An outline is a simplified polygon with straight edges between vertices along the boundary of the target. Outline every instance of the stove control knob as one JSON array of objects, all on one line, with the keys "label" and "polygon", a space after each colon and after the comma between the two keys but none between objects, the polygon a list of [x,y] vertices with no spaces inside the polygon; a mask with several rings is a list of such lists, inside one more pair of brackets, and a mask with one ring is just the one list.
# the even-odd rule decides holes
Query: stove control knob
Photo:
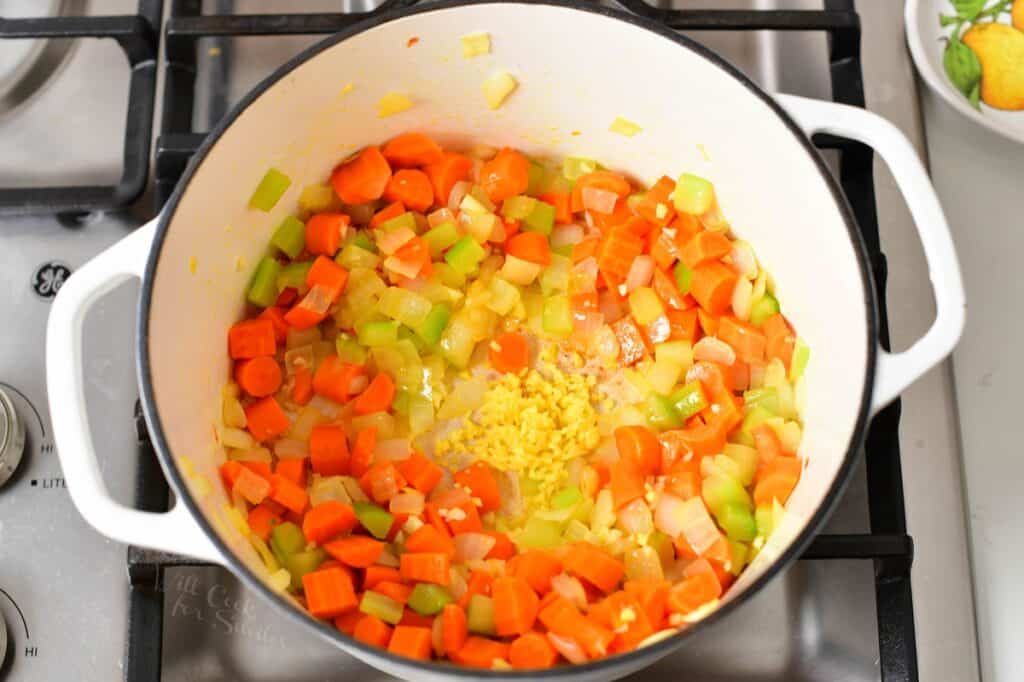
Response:
[{"label": "stove control knob", "polygon": [[8,394],[0,387],[0,486],[4,485],[12,476],[22,458],[25,448],[25,426]]}]

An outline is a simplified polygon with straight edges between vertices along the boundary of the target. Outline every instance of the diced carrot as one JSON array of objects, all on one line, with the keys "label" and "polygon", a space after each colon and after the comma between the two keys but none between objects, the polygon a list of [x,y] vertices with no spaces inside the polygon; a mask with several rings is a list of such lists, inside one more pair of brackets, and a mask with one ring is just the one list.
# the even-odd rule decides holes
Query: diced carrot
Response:
[{"label": "diced carrot", "polygon": [[321,287],[316,287],[309,290],[303,298],[284,314],[284,320],[289,326],[301,330],[312,328],[327,318],[329,302],[329,291]]},{"label": "diced carrot", "polygon": [[394,168],[412,168],[437,163],[442,160],[444,154],[442,148],[432,139],[423,133],[413,132],[407,132],[390,139],[381,150],[384,157]]},{"label": "diced carrot", "polygon": [[247,518],[248,524],[252,532],[265,542],[268,540],[271,531],[274,526],[281,522],[280,516],[264,499],[264,502],[251,508],[248,513]]},{"label": "diced carrot", "polygon": [[524,193],[527,189],[529,181],[529,160],[519,152],[506,147],[499,151],[495,157],[483,164],[480,173],[479,183],[492,202],[500,202],[510,197]]},{"label": "diced carrot", "polygon": [[405,550],[414,553],[443,553],[453,560],[455,556],[455,545],[453,539],[440,531],[432,525],[424,524],[406,539]]},{"label": "diced carrot", "polygon": [[307,541],[320,545],[337,536],[351,531],[356,526],[356,517],[351,506],[336,500],[327,500],[313,507],[306,513],[303,519],[302,528]]},{"label": "diced carrot", "polygon": [[[264,309],[257,317],[257,319],[270,321],[273,327],[275,340],[277,344],[281,344],[286,343],[287,333],[289,326],[284,317],[286,309],[275,305]],[[273,353],[269,353],[265,355],[273,355]]]},{"label": "diced carrot", "polygon": [[508,254],[529,262],[545,266],[551,264],[551,248],[546,236],[538,232],[522,232],[506,240],[505,249]]},{"label": "diced carrot", "polygon": [[488,669],[492,668],[495,660],[507,660],[509,645],[505,643],[474,635],[467,638],[462,647],[448,653],[450,659],[458,664],[470,667]]},{"label": "diced carrot", "polygon": [[306,283],[309,287],[320,286],[329,296],[332,303],[340,296],[346,286],[348,278],[348,272],[329,257],[320,254],[314,261],[307,274]]},{"label": "diced carrot", "polygon": [[615,508],[618,509],[628,504],[634,500],[643,497],[645,493],[644,478],[636,463],[630,459],[621,458],[610,465],[609,469],[610,475],[610,488]]},{"label": "diced carrot", "polygon": [[632,425],[615,428],[614,435],[618,452],[621,458],[632,460],[642,476],[654,475],[660,467],[661,461],[661,446],[656,435],[647,427],[640,425]]},{"label": "diced carrot", "polygon": [[724,446],[728,430],[724,421],[720,419],[713,419],[711,422],[689,427],[680,431],[680,437],[690,448],[697,457],[716,454],[721,452]]},{"label": "diced carrot", "polygon": [[246,421],[246,427],[250,433],[257,441],[262,442],[276,437],[282,434],[290,428],[291,422],[289,418],[277,402],[273,396],[267,396],[256,401],[245,407]]},{"label": "diced carrot", "polygon": [[232,490],[239,474],[240,474],[243,467],[240,462],[233,460],[226,460],[219,468],[220,474],[223,482],[228,491]]},{"label": "diced carrot", "polygon": [[673,231],[669,228],[656,227],[648,236],[649,252],[659,269],[664,270],[671,268],[678,258],[680,249]]},{"label": "diced carrot", "polygon": [[800,478],[802,467],[800,460],[793,456],[778,456],[758,469],[754,492],[754,501],[756,506],[771,505],[776,498],[780,504],[785,504]]},{"label": "diced carrot", "polygon": [[[285,287],[279,294],[272,308],[286,308],[296,301],[298,297],[298,290],[292,287]],[[285,320],[286,326],[287,324],[287,320]],[[275,334],[277,333],[275,329]]]},{"label": "diced carrot", "polygon": [[614,633],[585,617],[573,604],[563,597],[558,597],[540,611],[538,618],[548,630],[559,635],[573,638],[581,644],[590,657],[602,657],[607,655],[609,646],[614,638]]},{"label": "diced carrot", "polygon": [[605,551],[585,542],[580,542],[575,544],[565,558],[565,568],[571,573],[585,580],[607,593],[611,592],[616,588],[624,573],[624,565]]},{"label": "diced carrot", "polygon": [[720,322],[720,318],[708,312],[702,308],[697,308],[697,315],[700,328],[704,336],[717,336],[718,328]]},{"label": "diced carrot", "polygon": [[466,613],[463,608],[455,604],[448,604],[443,607],[441,615],[441,623],[443,648],[447,652],[458,651],[464,644],[468,636]]},{"label": "diced carrot", "polygon": [[304,575],[302,579],[307,608],[312,615],[317,618],[335,618],[348,611],[357,607],[358,603],[349,574],[343,568],[330,568],[311,572]]},{"label": "diced carrot", "polygon": [[647,613],[634,596],[624,591],[619,591],[610,595],[600,602],[591,606],[588,614],[591,619],[614,632],[616,636],[609,648],[611,653],[619,653],[633,650],[642,641],[655,632],[654,628],[647,617]]},{"label": "diced carrot", "polygon": [[366,567],[363,575],[362,590],[372,590],[374,586],[382,582],[401,582],[402,578],[398,569],[393,567],[374,564]]},{"label": "diced carrot", "polygon": [[656,268],[654,273],[653,282],[653,287],[655,292],[669,310],[673,310],[682,311],[693,306],[692,299],[681,294],[676,283],[673,278],[661,269]]},{"label": "diced carrot", "polygon": [[671,588],[667,601],[667,608],[674,613],[688,613],[708,602],[721,596],[722,586],[709,564],[707,570],[696,572]]},{"label": "diced carrot", "polygon": [[720,321],[718,332],[718,338],[731,346],[739,359],[746,363],[763,361],[765,352],[766,338],[761,331],[752,325],[743,322],[731,316],[723,316]]},{"label": "diced carrot", "polygon": [[346,403],[351,395],[350,387],[354,379],[364,373],[364,369],[361,365],[347,364],[340,360],[337,355],[332,354],[324,358],[313,377],[313,388],[314,392],[338,403]]},{"label": "diced carrot", "polygon": [[412,587],[401,582],[386,581],[378,583],[375,587],[374,591],[389,597],[405,606],[412,591]]},{"label": "diced carrot", "polygon": [[[517,373],[529,365],[530,357],[529,345],[525,335],[517,332],[505,332],[492,341],[489,351],[489,359],[493,368],[502,373]],[[524,233],[525,236],[537,233]]]},{"label": "diced carrot", "polygon": [[[324,543],[324,549],[328,554],[344,564],[353,568],[369,568],[378,560],[384,549],[384,543],[368,536],[358,535],[352,535]],[[327,503],[326,502],[313,508],[310,513]],[[363,589],[369,589],[374,586],[364,584]],[[354,525],[355,518],[353,514],[353,525],[346,530],[350,530]]]},{"label": "diced carrot", "polygon": [[405,213],[406,209],[405,205],[400,201],[394,201],[384,208],[376,212],[371,219],[369,223],[369,228],[377,228],[380,224]]},{"label": "diced carrot", "polygon": [[[447,520],[448,527],[453,535],[469,532],[477,532],[481,531],[483,527],[477,507],[472,501],[468,500],[459,504],[453,506],[449,513]],[[461,509],[461,514],[455,511]],[[455,512],[454,516],[451,512]]]},{"label": "diced carrot", "polygon": [[751,434],[754,440],[755,447],[759,456],[759,460],[761,464],[767,464],[783,454],[781,443],[774,429],[770,426],[766,424],[762,424],[751,430]]},{"label": "diced carrot", "polygon": [[[334,619],[334,624],[337,629],[346,634],[353,635],[359,621],[363,618],[364,614],[360,613],[357,609],[353,609]],[[321,569],[325,567],[327,562],[321,565]]]},{"label": "diced carrot", "polygon": [[427,457],[420,450],[414,449],[412,453],[407,459],[399,461],[396,465],[400,474],[406,479],[407,483],[420,492],[426,494],[431,492],[443,478],[443,472],[439,465]]},{"label": "diced carrot", "polygon": [[572,192],[571,201],[571,208],[574,213],[584,210],[582,190],[588,187],[610,191],[622,198],[626,197],[632,189],[628,180],[620,174],[609,171],[598,170],[581,176],[577,179]]},{"label": "diced carrot", "polygon": [[467,588],[465,593],[458,603],[461,608],[465,609],[473,595],[477,595],[490,596],[493,579],[489,573],[481,570],[472,570],[467,583]]},{"label": "diced carrot", "polygon": [[666,612],[668,595],[672,584],[667,581],[645,580],[632,580],[624,582],[624,590],[635,598],[644,610],[650,623],[656,628],[664,619]]},{"label": "diced carrot", "polygon": [[637,205],[636,209],[638,214],[651,223],[658,226],[667,225],[673,218],[675,214],[674,204],[670,198],[675,188],[675,182],[667,176],[662,176],[646,193],[645,197]]},{"label": "diced carrot", "polygon": [[469,489],[470,493],[481,500],[480,512],[485,513],[500,509],[502,503],[501,496],[497,480],[490,466],[483,462],[476,462],[454,474],[454,479],[457,484]]},{"label": "diced carrot", "polygon": [[274,473],[271,477],[273,488],[271,495],[271,499],[297,514],[301,514],[305,510],[308,503],[308,495],[305,489]]},{"label": "diced carrot", "polygon": [[407,483],[392,461],[382,461],[373,464],[359,480],[361,487],[372,500],[382,505],[392,499]]},{"label": "diced carrot", "polygon": [[551,590],[551,578],[562,572],[562,563],[548,552],[540,549],[531,549],[510,559],[506,567],[507,573],[509,575],[523,578],[537,594],[545,595]]},{"label": "diced carrot", "polygon": [[235,477],[232,490],[241,495],[244,499],[252,504],[257,505],[261,503],[272,491],[272,484],[263,477],[255,473],[247,467],[243,466]]},{"label": "diced carrot", "polygon": [[523,578],[513,577],[498,577],[492,584],[492,596],[494,608],[496,632],[500,636],[511,636],[523,634],[531,630],[536,619],[539,606],[539,599],[536,593]]},{"label": "diced carrot", "polygon": [[363,614],[357,621],[352,635],[356,640],[371,645],[383,648],[388,646],[392,633],[392,628],[382,620],[367,614]]},{"label": "diced carrot", "polygon": [[349,461],[350,457],[345,430],[340,426],[329,424],[321,424],[313,427],[309,439],[309,451],[312,470],[322,476],[344,475],[349,473]]},{"label": "diced carrot", "polygon": [[351,219],[347,214],[339,213],[322,213],[313,215],[307,220],[305,228],[305,249],[311,253],[333,258],[338,250],[342,239]]},{"label": "diced carrot", "polygon": [[270,477],[273,472],[270,463],[265,461],[249,461],[241,463],[243,466],[253,472],[270,482]]},{"label": "diced carrot", "polygon": [[473,161],[467,157],[453,152],[445,151],[440,161],[429,163],[422,168],[430,179],[434,190],[435,202],[439,205],[446,205],[454,185],[458,182],[467,179],[473,167]]},{"label": "diced carrot", "polygon": [[353,159],[337,167],[331,175],[330,182],[338,196],[347,204],[363,204],[380,198],[391,176],[391,168],[377,146],[371,146],[364,149]]},{"label": "diced carrot", "polygon": [[779,358],[788,370],[790,366],[793,350],[795,346],[795,336],[791,327],[781,313],[777,313],[765,320],[763,327],[766,338],[765,356],[769,359]]},{"label": "diced carrot", "polygon": [[573,222],[571,206],[571,197],[570,193],[564,192],[550,192],[537,196],[540,200],[555,207],[555,220],[556,224],[569,224]]},{"label": "diced carrot", "polygon": [[273,357],[262,356],[238,361],[234,369],[234,377],[237,384],[249,395],[256,397],[263,397],[271,395],[280,388],[282,381],[282,374],[280,366]]},{"label": "diced carrot", "polygon": [[625,280],[634,260],[643,252],[645,243],[643,238],[622,227],[617,227],[610,230],[602,243],[597,257],[599,269],[608,276],[612,276],[617,280]]},{"label": "diced carrot", "polygon": [[373,455],[376,444],[378,427],[374,425],[366,428],[359,432],[353,446],[349,463],[350,475],[361,478],[369,469],[373,459]]},{"label": "diced carrot", "polygon": [[431,631],[429,627],[419,627],[399,625],[394,628],[388,646],[389,652],[417,660],[430,660],[432,648],[431,639]]},{"label": "diced carrot", "polygon": [[714,315],[721,315],[731,306],[732,296],[738,276],[732,269],[719,261],[710,261],[694,268],[691,279],[691,293],[701,307],[706,311]]},{"label": "diced carrot", "polygon": [[297,458],[284,458],[278,459],[275,468],[275,472],[290,481],[303,488],[306,483],[306,457],[299,457]]},{"label": "diced carrot", "polygon": [[313,389],[312,384],[313,376],[309,369],[303,367],[299,367],[294,374],[291,395],[292,400],[299,405],[305,405],[309,403],[313,395]]},{"label": "diced carrot", "polygon": [[619,358],[624,366],[631,366],[650,353],[651,349],[646,335],[642,333],[634,318],[629,314],[615,322],[611,326],[619,345]]},{"label": "diced carrot", "polygon": [[394,399],[395,393],[395,384],[389,375],[383,372],[379,372],[354,402],[354,409],[357,415],[365,415],[377,412],[385,412],[389,410]]},{"label": "diced carrot", "polygon": [[448,555],[443,553],[407,553],[401,554],[400,563],[400,571],[404,579],[414,582],[427,582],[442,585],[448,585],[450,579],[449,572],[450,561]]},{"label": "diced carrot", "polygon": [[417,613],[407,607],[403,612],[399,625],[404,626],[431,628],[433,624],[433,618],[429,616],[425,616]]},{"label": "diced carrot", "polygon": [[429,246],[425,240],[421,237],[414,237],[395,252],[395,258],[418,268],[419,275],[424,276],[428,276],[432,271],[432,264]]},{"label": "diced carrot", "polygon": [[264,319],[253,319],[241,321],[235,324],[229,329],[228,338],[229,354],[232,359],[246,359],[264,356],[273,356],[276,351],[276,339],[274,326],[270,320]]},{"label": "diced carrot", "polygon": [[522,635],[512,642],[509,648],[509,662],[515,669],[544,669],[553,667],[559,658],[558,654],[545,636],[537,632],[530,632]]},{"label": "diced carrot", "polygon": [[732,242],[722,233],[703,230],[692,236],[684,245],[680,253],[680,259],[691,268],[713,261],[718,260],[730,253],[732,249]]},{"label": "diced carrot", "polygon": [[411,211],[426,212],[434,202],[434,192],[429,178],[423,171],[414,169],[402,169],[395,172],[391,177],[384,191],[383,198],[390,202],[401,202]]},{"label": "diced carrot", "polygon": [[622,223],[622,228],[631,232],[640,237],[644,237],[650,233],[654,228],[648,221],[636,216],[631,216]]},{"label": "diced carrot", "polygon": [[573,263],[578,263],[590,257],[596,257],[599,251],[601,240],[596,237],[585,238],[573,246],[571,256]]},{"label": "diced carrot", "polygon": [[496,559],[507,560],[516,555],[517,551],[516,547],[512,541],[506,533],[494,531],[484,531],[485,534],[495,539],[495,544],[485,557],[487,559]]}]

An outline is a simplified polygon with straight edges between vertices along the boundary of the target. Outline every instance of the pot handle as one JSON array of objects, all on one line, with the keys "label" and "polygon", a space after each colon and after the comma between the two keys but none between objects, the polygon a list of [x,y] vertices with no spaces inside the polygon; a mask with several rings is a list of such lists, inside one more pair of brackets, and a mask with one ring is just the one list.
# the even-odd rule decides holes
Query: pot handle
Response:
[{"label": "pot handle", "polygon": [[880,116],[855,107],[788,95],[777,95],[778,101],[796,120],[808,135],[828,133],[855,140],[871,146],[887,164],[906,201],[916,226],[926,259],[936,307],[936,316],[928,331],[904,352],[892,353],[879,348],[871,411],[874,415],[897,397],[902,391],[950,353],[960,337],[965,324],[965,297],[960,272],[950,231],[937,196],[926,170],[908,140],[896,127]]},{"label": "pot handle", "polygon": [[223,557],[180,501],[166,513],[145,512],[122,505],[111,497],[103,481],[88,422],[84,389],[82,351],[82,329],[87,313],[95,301],[127,279],[142,277],[158,220],[154,219],[100,254],[77,270],[62,286],[52,304],[47,326],[46,345],[47,388],[55,445],[72,501],[85,519],[100,533],[121,542],[223,563]]}]

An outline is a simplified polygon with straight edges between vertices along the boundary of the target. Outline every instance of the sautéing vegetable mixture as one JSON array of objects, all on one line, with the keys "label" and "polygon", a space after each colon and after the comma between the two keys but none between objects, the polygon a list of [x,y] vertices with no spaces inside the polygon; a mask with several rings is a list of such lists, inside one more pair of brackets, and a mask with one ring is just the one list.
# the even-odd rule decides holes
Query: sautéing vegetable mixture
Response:
[{"label": "saut\u00e9ing vegetable mixture", "polygon": [[[487,668],[543,668],[624,653],[704,617],[763,545],[800,476],[798,402],[808,351],[789,325],[749,244],[730,238],[711,183],[697,176],[663,177],[647,190],[590,159],[568,158],[558,165],[528,158],[516,150],[475,148],[472,156],[445,150],[424,134],[408,133],[362,151],[333,170],[329,184],[303,188],[297,214],[281,220],[247,290],[253,313],[227,333],[234,378],[225,391],[220,439],[228,452],[221,476],[278,588],[290,591],[312,614],[363,642],[406,657]],[[268,212],[291,185],[288,177],[273,169],[260,184],[249,205]]]}]

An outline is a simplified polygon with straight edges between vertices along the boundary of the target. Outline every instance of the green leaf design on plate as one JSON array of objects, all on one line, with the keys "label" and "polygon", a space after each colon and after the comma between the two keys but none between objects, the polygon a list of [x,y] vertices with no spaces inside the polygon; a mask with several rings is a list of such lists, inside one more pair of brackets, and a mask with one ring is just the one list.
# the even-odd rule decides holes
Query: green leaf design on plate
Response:
[{"label": "green leaf design on plate", "polygon": [[978,91],[982,75],[981,63],[973,50],[956,37],[951,37],[947,45],[943,59],[944,68],[948,77],[955,87],[977,107]]},{"label": "green leaf design on plate", "polygon": [[988,0],[950,0],[950,1],[960,18],[969,21],[974,21],[978,15],[984,8]]}]

